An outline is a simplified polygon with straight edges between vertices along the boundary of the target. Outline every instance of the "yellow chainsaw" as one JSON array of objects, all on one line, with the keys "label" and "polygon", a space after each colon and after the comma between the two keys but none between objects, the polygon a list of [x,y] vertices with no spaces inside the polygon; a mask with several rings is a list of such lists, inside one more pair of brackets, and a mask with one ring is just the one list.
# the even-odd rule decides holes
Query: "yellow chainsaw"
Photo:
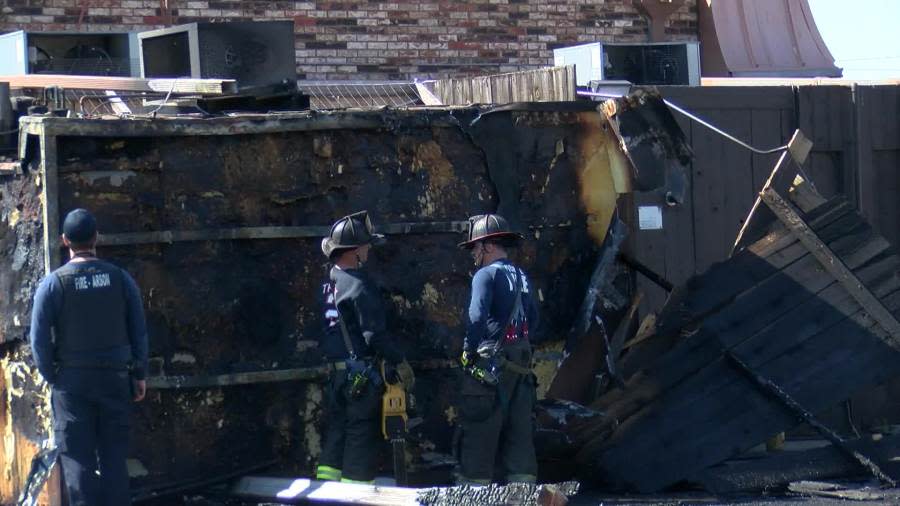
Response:
[{"label": "yellow chainsaw", "polygon": [[385,362],[381,361],[381,374],[384,379],[385,389],[382,400],[382,432],[386,440],[391,443],[395,478],[397,485],[402,486],[407,485],[407,474],[405,452],[408,417],[406,392],[403,383],[397,378],[393,384],[389,381],[385,373]]}]

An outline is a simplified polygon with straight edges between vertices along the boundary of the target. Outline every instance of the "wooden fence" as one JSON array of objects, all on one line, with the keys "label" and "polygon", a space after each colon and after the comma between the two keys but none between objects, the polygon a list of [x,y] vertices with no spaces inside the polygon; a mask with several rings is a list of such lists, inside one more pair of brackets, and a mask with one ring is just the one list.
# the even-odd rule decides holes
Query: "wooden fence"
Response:
[{"label": "wooden fence", "polygon": [[[900,244],[900,203],[896,197],[900,184],[900,86],[860,85],[836,86],[684,87],[663,87],[659,90],[669,100],[754,146],[766,149],[786,144],[795,129],[799,128],[814,142],[813,151],[803,168],[825,198],[844,193],[857,206],[878,232],[896,245]],[[690,191],[683,206],[666,207],[657,194],[635,194],[635,205],[658,205],[663,207],[663,228],[659,230],[635,230],[630,243],[633,256],[676,284],[728,257],[735,238],[760,188],[775,164],[778,155],[757,155],[680,114],[674,113],[695,154],[689,181]],[[646,310],[658,309],[664,301],[665,292],[642,278],[641,286],[647,293]]]},{"label": "wooden fence", "polygon": [[434,93],[444,105],[495,104],[503,104],[515,102],[527,102],[568,101],[576,99],[575,69],[573,65],[470,78],[447,79],[434,81]]},{"label": "wooden fence", "polygon": [[[900,245],[900,128],[900,85],[850,85],[830,86],[698,87],[663,87],[659,91],[671,101],[758,148],[770,148],[786,144],[796,127],[815,143],[803,169],[825,198],[844,193],[880,234],[896,247]],[[775,164],[777,155],[756,155],[680,114],[675,114],[695,154],[689,182],[690,191],[683,206],[666,207],[659,195],[635,194],[635,205],[655,205],[663,208],[663,228],[658,230],[633,230],[628,245],[630,254],[677,285],[728,256],[736,236],[760,188]],[[900,420],[900,409],[895,400],[900,393],[900,381],[893,380],[878,388],[872,388],[852,398],[853,417],[858,425],[867,428]],[[663,305],[667,293],[639,274],[638,285],[645,292],[643,312],[654,311]],[[843,404],[819,415],[831,425],[845,432],[851,431]]]}]

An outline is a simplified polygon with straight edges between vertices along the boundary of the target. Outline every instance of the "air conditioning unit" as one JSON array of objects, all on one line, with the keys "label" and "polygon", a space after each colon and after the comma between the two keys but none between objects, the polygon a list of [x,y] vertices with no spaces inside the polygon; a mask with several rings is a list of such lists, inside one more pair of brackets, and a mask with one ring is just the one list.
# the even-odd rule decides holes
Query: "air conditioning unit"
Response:
[{"label": "air conditioning unit", "polygon": [[141,76],[147,78],[176,78],[180,77],[201,78],[236,79],[240,89],[296,82],[296,71],[294,37],[294,25],[292,21],[266,21],[256,22],[193,23],[139,33],[141,64]]},{"label": "air conditioning unit", "polygon": [[700,86],[700,59],[699,42],[630,43],[605,43],[597,42],[554,50],[554,64],[558,66],[575,64],[576,70],[576,81],[578,86],[587,87],[591,81],[608,80],[624,80],[635,84],[654,85],[681,85]]},{"label": "air conditioning unit", "polygon": [[92,32],[46,32],[16,31],[0,36],[0,75],[51,74],[135,77],[140,75],[137,37],[136,33]]}]

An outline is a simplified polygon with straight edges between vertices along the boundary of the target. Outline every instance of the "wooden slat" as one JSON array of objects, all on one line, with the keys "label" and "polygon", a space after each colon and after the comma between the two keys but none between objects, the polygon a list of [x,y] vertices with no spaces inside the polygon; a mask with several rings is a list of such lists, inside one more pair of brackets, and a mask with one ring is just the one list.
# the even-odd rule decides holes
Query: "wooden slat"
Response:
[{"label": "wooden slat", "polygon": [[61,232],[60,225],[58,189],[57,156],[57,138],[43,130],[40,136],[40,152],[42,181],[41,182],[42,199],[44,203],[43,210],[43,247],[45,272],[48,274],[61,265],[60,240],[59,236]]},{"label": "wooden slat", "polygon": [[[642,489],[651,490],[672,482],[695,470],[732,456],[761,441],[770,434],[793,426],[798,421],[738,377],[722,359],[718,358],[708,362],[702,371],[667,392],[664,398],[656,401],[639,415],[628,418],[619,429],[621,436],[606,443],[611,448],[602,458],[605,463],[618,462],[614,474],[630,480]],[[785,325],[795,329],[772,327],[758,338],[734,348],[753,367],[780,384],[800,401],[816,411],[839,400],[888,371],[884,366],[897,356],[878,339],[864,339],[871,331],[864,311],[858,310],[849,319],[844,311],[857,306],[844,303],[837,307],[814,298],[804,311],[782,319]],[[867,276],[881,280],[880,293],[895,290],[887,300],[894,310],[900,308],[897,280],[883,275],[897,266],[895,257],[890,265],[872,267]],[[730,347],[728,342],[716,343],[714,339],[708,339],[710,347]],[[830,292],[834,296],[847,296],[841,288]],[[868,362],[881,357],[885,360],[877,364]],[[634,465],[651,472],[636,472]]]},{"label": "wooden slat", "polygon": [[331,482],[303,479],[259,477],[243,477],[231,487],[230,492],[236,496],[290,504],[304,503],[347,504],[355,504],[377,506],[405,505],[414,506],[418,505],[417,496],[419,489],[362,484]]},{"label": "wooden slat", "polygon": [[[794,97],[793,90],[788,87],[715,88],[704,88],[680,86],[662,86],[658,88],[662,95],[676,104],[698,113],[702,118],[710,110],[731,110],[735,109],[772,110],[794,110]],[[766,148],[774,146],[759,146]]]},{"label": "wooden slat", "polygon": [[124,77],[84,76],[41,74],[26,74],[28,75],[0,76],[0,81],[9,82],[12,88],[42,88],[50,86],[57,86],[68,89],[85,89],[164,93],[213,95],[232,94],[237,92],[237,82],[231,79],[148,79]]},{"label": "wooden slat", "polygon": [[147,387],[151,389],[171,389],[202,388],[264,383],[321,379],[326,377],[329,371],[328,366],[278,370],[249,372],[207,376],[152,376],[147,378]]},{"label": "wooden slat", "polygon": [[871,87],[857,87],[856,92],[858,99],[856,108],[854,112],[854,122],[856,126],[855,139],[855,151],[852,162],[857,168],[857,195],[860,211],[870,222],[874,227],[879,228],[882,217],[877,202],[880,195],[879,186],[881,173],[873,162],[873,128],[876,124],[874,120],[881,117],[880,113],[872,102],[877,102],[876,97],[877,91]]},{"label": "wooden slat", "polygon": [[[803,276],[813,276],[813,283],[808,289],[823,289],[831,280],[816,277],[817,262],[793,236],[785,233],[780,241],[767,241],[761,249],[756,244],[725,264],[716,265],[711,271],[696,279],[685,288],[678,289],[657,322],[659,334],[679,336],[683,327],[693,327],[692,321],[704,319],[704,328],[716,328],[718,322],[732,322],[725,325],[734,329],[731,338],[735,343],[778,317],[789,307],[789,300],[783,298],[783,291]],[[699,337],[670,352],[653,366],[652,374],[643,373],[630,379],[625,389],[611,392],[599,400],[597,407],[620,417],[626,416],[658,394],[700,368],[709,360],[719,355],[717,348],[701,354],[691,343],[704,346]],[[860,241],[872,234],[866,227],[852,234],[853,217],[841,214],[842,218],[828,223],[820,232],[828,240],[841,239],[833,246],[838,252],[851,251],[859,247]],[[759,289],[767,289],[767,297],[759,296],[752,307],[734,306],[733,301],[744,299]],[[889,247],[881,241],[874,249],[859,250],[864,261]],[[768,312],[756,317],[754,307],[767,308],[766,304],[773,301],[787,307],[776,312],[769,308]],[[827,220],[832,214],[825,213],[820,219]],[[765,262],[754,256],[766,255]],[[623,400],[631,404],[620,405]],[[780,244],[788,244],[779,250]]]},{"label": "wooden slat", "polygon": [[[289,226],[275,227],[252,227],[198,230],[174,230],[146,232],[103,234],[99,237],[98,246],[112,246],[214,240],[267,239],[306,238],[313,237],[320,238],[328,234],[330,226]],[[468,222],[458,221],[448,222],[427,222],[393,223],[378,228],[380,232],[390,234],[462,233],[467,229]]]},{"label": "wooden slat", "polygon": [[[634,350],[625,357],[625,378],[660,355],[659,350],[666,350],[680,337],[681,329],[720,309],[744,292],[763,282],[808,253],[792,234],[782,229],[741,252],[726,264],[714,264],[711,269],[688,284],[676,287],[657,319],[656,336],[649,340],[652,344],[662,339],[670,343],[654,344],[646,350]],[[811,218],[811,223],[825,234],[831,235],[835,225],[850,209],[846,202],[834,201]],[[625,395],[624,391],[614,391],[603,398],[601,408],[605,409],[610,402],[614,402],[618,394]]]},{"label": "wooden slat", "polygon": [[[668,395],[667,391],[705,367],[719,356],[721,346],[732,347],[746,341],[757,341],[761,339],[759,333],[774,325],[799,307],[822,295],[834,282],[817,270],[815,259],[808,256],[792,265],[782,275],[768,280],[720,312],[704,321],[698,333],[668,353],[648,370],[631,378],[620,396],[605,399],[604,410],[614,418],[623,419],[630,417],[662,395]],[[866,261],[878,254],[878,250],[873,251],[861,249],[854,259],[857,263]]]},{"label": "wooden slat", "polygon": [[448,105],[466,105],[474,103],[491,104],[505,104],[513,102],[548,101],[568,101],[576,99],[574,73],[574,65],[479,77],[441,80],[435,82],[435,93],[442,103]]},{"label": "wooden slat", "polygon": [[822,264],[853,296],[863,308],[871,314],[888,333],[891,339],[900,342],[900,323],[868,289],[815,233],[801,217],[793,205],[785,200],[776,192],[770,189],[762,193],[762,197],[765,203],[798,238]]},{"label": "wooden slat", "polygon": [[[672,394],[670,401],[677,405],[656,415],[672,422],[670,426],[660,426],[659,422],[630,427],[632,434],[639,432],[650,435],[645,439],[620,442],[616,452],[606,455],[603,459],[613,459],[629,446],[627,454],[631,461],[621,472],[637,476],[642,489],[654,489],[689,473],[735,455],[760,442],[773,433],[792,427],[798,423],[796,418],[747,385],[746,381],[735,377],[725,364],[717,361],[700,375]],[[885,372],[892,368],[897,356],[884,347],[878,347],[877,339],[865,344],[860,342],[870,330],[858,321],[848,319],[797,348],[795,352],[760,367],[762,372],[777,382],[812,410],[820,410],[848,396],[856,389],[886,379]],[[710,397],[699,399],[687,405],[677,398],[685,390],[699,388],[711,393]],[[653,473],[635,475],[632,465],[642,465],[642,469],[654,469]],[[847,346],[848,341],[855,342],[851,348]],[[732,379],[725,387],[721,382]]]},{"label": "wooden slat", "polygon": [[[307,381],[324,379],[329,372],[331,366],[323,365],[311,367],[286,369],[253,371],[218,375],[203,375],[187,376],[183,375],[171,376],[152,376],[147,378],[147,387],[153,389],[176,389],[203,388],[265,383],[295,381]],[[458,362],[454,360],[436,359],[419,361],[412,361],[411,366],[417,371],[455,368],[459,366]]]},{"label": "wooden slat", "polygon": [[[31,116],[21,118],[20,125],[27,133],[38,135],[42,130],[50,135],[110,137],[197,135],[201,136],[216,135],[237,135],[302,131],[316,131],[346,129],[357,129],[370,130],[388,127],[388,119],[383,113],[375,111],[360,112],[312,113],[305,112],[278,114],[251,114],[210,119],[184,118],[173,119],[161,118],[136,118],[121,120],[39,117]],[[434,117],[424,113],[418,117],[434,126],[455,126],[446,112],[437,112]]]}]

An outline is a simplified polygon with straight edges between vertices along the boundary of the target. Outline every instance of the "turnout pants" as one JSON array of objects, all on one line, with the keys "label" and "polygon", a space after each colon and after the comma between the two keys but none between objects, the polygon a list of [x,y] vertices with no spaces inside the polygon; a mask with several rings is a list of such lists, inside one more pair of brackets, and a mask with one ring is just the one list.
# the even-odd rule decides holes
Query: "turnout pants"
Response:
[{"label": "turnout pants", "polygon": [[381,431],[381,416],[382,389],[370,380],[359,398],[351,398],[348,389],[347,370],[333,370],[326,389],[327,409],[324,428],[325,440],[317,469],[317,479],[350,482],[371,482],[375,478],[379,448],[384,438]]},{"label": "turnout pants", "polygon": [[[499,467],[500,477],[508,482],[532,482],[536,481],[537,465],[533,438],[534,434],[533,410],[535,403],[535,380],[533,375],[504,368],[501,373],[499,386],[487,387],[463,371],[457,447],[458,458],[460,463],[460,482],[474,484],[489,484],[495,476],[495,467]],[[516,349],[503,349],[501,353],[505,358],[524,368],[530,367],[530,350],[521,345]]]},{"label": "turnout pants", "polygon": [[52,389],[53,428],[56,442],[60,451],[60,460],[69,506],[119,506],[131,504],[128,473],[126,463],[132,404],[131,381],[126,371],[83,369],[62,369]]}]

